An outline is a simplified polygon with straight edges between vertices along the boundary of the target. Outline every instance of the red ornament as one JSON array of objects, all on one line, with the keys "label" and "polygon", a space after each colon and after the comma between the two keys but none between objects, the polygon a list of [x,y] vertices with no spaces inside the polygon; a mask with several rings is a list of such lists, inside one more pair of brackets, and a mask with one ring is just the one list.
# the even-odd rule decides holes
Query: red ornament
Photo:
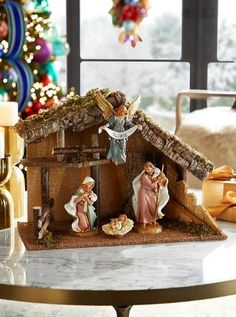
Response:
[{"label": "red ornament", "polygon": [[33,101],[32,110],[34,114],[37,114],[38,112],[42,107],[42,105],[39,101],[39,99],[38,101],[37,99]]},{"label": "red ornament", "polygon": [[52,82],[52,80],[51,76],[47,75],[48,74],[44,74],[41,76],[41,80],[40,80],[43,85],[46,86],[51,82]]},{"label": "red ornament", "polygon": [[27,106],[24,111],[25,117],[28,117],[34,114],[32,107],[29,107]]},{"label": "red ornament", "polygon": [[0,38],[3,39],[1,38],[6,38],[9,32],[9,28],[7,23],[5,23],[7,22],[3,20],[1,21],[0,22]]},{"label": "red ornament", "polygon": [[147,17],[147,13],[148,7],[145,7],[145,5],[141,3],[140,2],[137,6],[137,10],[138,8],[140,18],[142,18]]},{"label": "red ornament", "polygon": [[135,6],[131,5],[125,5],[122,10],[121,21],[123,22],[127,20],[131,20],[135,22],[137,22],[141,17],[139,8]]}]

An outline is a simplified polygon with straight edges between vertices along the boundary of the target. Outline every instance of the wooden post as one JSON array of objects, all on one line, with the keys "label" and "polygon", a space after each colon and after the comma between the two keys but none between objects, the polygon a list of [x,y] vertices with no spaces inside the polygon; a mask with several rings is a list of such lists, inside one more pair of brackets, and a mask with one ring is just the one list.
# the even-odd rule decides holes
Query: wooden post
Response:
[{"label": "wooden post", "polygon": [[48,217],[47,216],[44,220],[43,224],[42,222],[42,227],[40,229],[38,233],[38,238],[39,240],[42,239],[47,231],[47,229],[50,224],[50,218]]},{"label": "wooden post", "polygon": [[44,209],[47,204],[49,200],[49,172],[48,168],[44,167],[42,167],[41,170],[41,198],[43,211],[44,213]]},{"label": "wooden post", "polygon": [[93,158],[97,160],[100,159],[100,156],[97,156],[96,153],[106,153],[106,151],[107,151],[105,147],[103,148],[93,147],[89,148],[75,147],[65,147],[61,148],[57,147],[58,148],[52,148],[52,155],[69,154],[83,153],[94,154]]},{"label": "wooden post", "polygon": [[[99,165],[97,165],[91,167],[91,176],[95,181],[94,192],[96,193],[98,198],[94,205],[95,208],[97,213],[97,227],[99,227],[100,223],[100,193],[99,188],[100,190],[99,177]],[[99,145],[98,134],[92,134],[92,147],[98,147]],[[98,160],[100,159],[100,153],[93,153],[93,159]]]},{"label": "wooden post", "polygon": [[39,221],[42,215],[42,208],[37,206],[38,207],[33,207],[33,219],[34,235],[35,239],[39,240],[38,239],[39,227]]},{"label": "wooden post", "polygon": [[[65,130],[63,129],[59,129],[57,133],[57,147],[62,148],[66,147],[65,146]],[[61,155],[57,155],[57,160],[58,162],[62,162],[64,160],[64,156],[63,154]]]}]

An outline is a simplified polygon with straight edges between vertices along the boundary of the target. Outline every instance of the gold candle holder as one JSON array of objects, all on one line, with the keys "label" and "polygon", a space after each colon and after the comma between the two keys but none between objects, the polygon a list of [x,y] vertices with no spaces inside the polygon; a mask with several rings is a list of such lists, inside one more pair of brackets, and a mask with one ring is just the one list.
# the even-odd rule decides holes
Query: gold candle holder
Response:
[{"label": "gold candle holder", "polygon": [[12,157],[12,165],[14,165],[18,164],[23,157],[24,153],[24,141],[16,132],[15,127],[4,127],[5,143],[5,153],[10,153]]},{"label": "gold candle holder", "polygon": [[1,186],[8,182],[12,174],[12,156],[10,155],[6,155],[5,158],[0,158],[0,186]]},{"label": "gold candle holder", "polygon": [[20,218],[24,216],[25,214],[25,179],[21,169],[16,166],[12,166],[12,175],[10,179],[4,186],[11,194],[13,199],[14,205],[14,218]]},{"label": "gold candle holder", "polygon": [[[1,190],[0,203],[0,222],[2,221],[0,228],[7,227],[11,224],[13,225],[13,221],[11,220],[12,214],[12,206],[14,201],[14,203],[15,217],[23,216],[25,212],[24,203],[25,190],[24,177],[21,170],[14,166],[19,163],[24,153],[24,145],[23,141],[16,132],[15,127],[14,127],[18,120],[18,104],[15,102],[0,102],[0,186]],[[7,155],[4,153],[10,153],[11,155]]]},{"label": "gold candle holder", "polygon": [[0,158],[0,229],[10,228],[13,224],[14,220],[14,205],[12,197],[10,193],[7,189],[2,186],[6,183],[7,183],[11,176],[12,172],[12,170],[11,155],[8,155],[4,158]]},{"label": "gold candle holder", "polygon": [[3,186],[11,193],[13,199],[14,205],[14,218],[22,218],[25,214],[26,210],[25,209],[25,181],[24,176],[21,169],[15,165],[19,163],[22,158],[24,154],[24,141],[16,132],[14,127],[4,127],[5,152],[6,153],[11,153],[12,159],[12,169],[11,176],[7,183]]}]

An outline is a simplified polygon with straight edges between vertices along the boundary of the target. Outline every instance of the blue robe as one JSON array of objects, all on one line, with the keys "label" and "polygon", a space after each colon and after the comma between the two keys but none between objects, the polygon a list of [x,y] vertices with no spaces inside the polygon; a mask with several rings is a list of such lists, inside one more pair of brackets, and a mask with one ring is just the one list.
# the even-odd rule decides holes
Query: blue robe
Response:
[{"label": "blue robe", "polygon": [[[111,137],[109,137],[110,143],[110,147],[107,156],[107,158],[112,160],[115,164],[122,164],[126,162],[126,146],[127,138],[125,139],[115,139]],[[108,121],[106,125],[107,127],[111,127],[111,129],[117,132],[123,132],[125,131],[124,127],[127,126],[131,127],[134,126],[127,117],[125,117],[121,120],[117,118],[113,115]]]}]

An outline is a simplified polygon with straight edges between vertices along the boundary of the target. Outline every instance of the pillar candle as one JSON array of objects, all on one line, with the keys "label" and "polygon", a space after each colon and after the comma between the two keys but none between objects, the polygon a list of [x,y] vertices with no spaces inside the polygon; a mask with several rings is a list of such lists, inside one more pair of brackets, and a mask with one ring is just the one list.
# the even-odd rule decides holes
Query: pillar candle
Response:
[{"label": "pillar candle", "polygon": [[7,126],[13,126],[17,123],[19,118],[18,115],[18,106],[17,102],[0,102],[0,127]]},{"label": "pillar candle", "polygon": [[3,158],[4,158],[5,154],[4,148],[5,150],[4,141],[4,128],[1,128],[0,126],[0,159]]}]

